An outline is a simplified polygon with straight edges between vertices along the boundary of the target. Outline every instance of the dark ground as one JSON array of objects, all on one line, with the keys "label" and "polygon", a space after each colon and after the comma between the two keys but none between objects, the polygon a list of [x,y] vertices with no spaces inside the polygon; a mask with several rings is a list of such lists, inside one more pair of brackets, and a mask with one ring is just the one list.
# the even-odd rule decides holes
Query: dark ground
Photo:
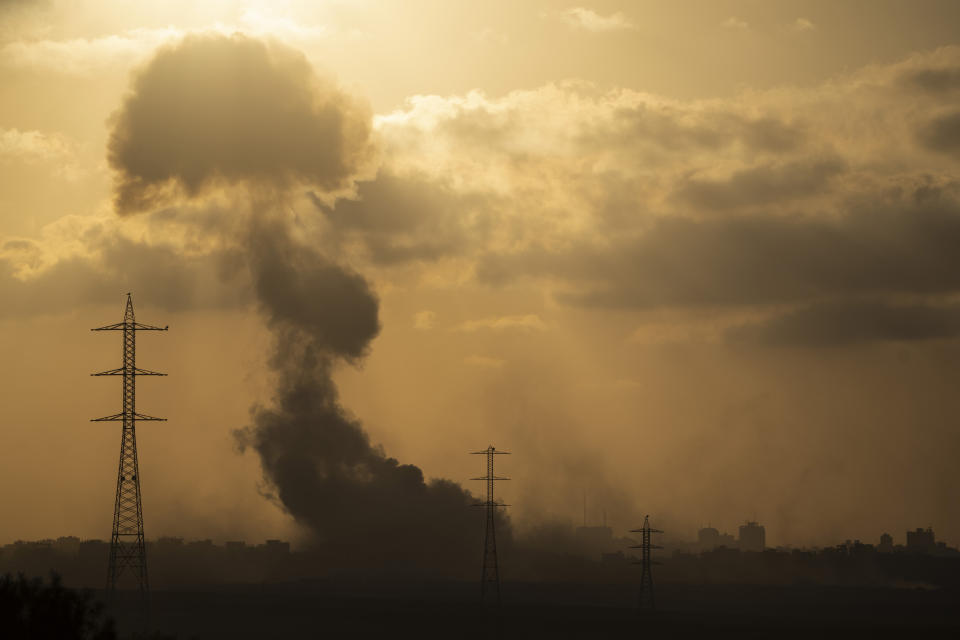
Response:
[{"label": "dark ground", "polygon": [[[652,638],[694,637],[719,638],[847,637],[895,633],[907,638],[929,633],[932,637],[960,637],[960,592],[946,590],[805,586],[774,586],[657,584],[657,611],[640,615],[632,606],[636,593],[622,585],[535,584],[505,583],[504,599],[499,618],[479,606],[477,584],[428,582],[394,583],[326,580],[280,584],[229,586],[201,590],[153,591],[150,604],[150,630],[183,638],[375,638],[408,637],[433,638],[624,638],[650,632]],[[111,609],[122,635],[133,633],[141,629],[132,601],[119,600]]]}]

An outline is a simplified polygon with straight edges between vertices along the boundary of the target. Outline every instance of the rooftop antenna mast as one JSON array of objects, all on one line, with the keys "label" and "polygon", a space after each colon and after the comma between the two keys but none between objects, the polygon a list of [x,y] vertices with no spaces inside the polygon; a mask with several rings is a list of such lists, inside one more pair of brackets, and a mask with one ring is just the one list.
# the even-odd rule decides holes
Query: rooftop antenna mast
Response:
[{"label": "rooftop antenna mast", "polygon": [[650,527],[648,514],[641,529],[631,530],[632,533],[641,533],[641,544],[632,546],[629,548],[641,549],[641,560],[642,570],[638,602],[638,609],[655,609],[654,591],[651,570],[651,565],[660,563],[651,560],[651,549],[659,549],[663,547],[651,543],[651,534],[664,532]]},{"label": "rooftop antenna mast", "polygon": [[494,494],[494,481],[509,480],[509,478],[494,476],[494,456],[510,454],[506,451],[498,451],[491,445],[486,450],[471,452],[472,455],[486,455],[486,476],[471,479],[486,481],[486,500],[473,506],[484,507],[486,514],[486,526],[481,584],[481,602],[486,603],[491,589],[495,589],[497,607],[501,602],[501,589],[495,532],[495,513],[497,508],[510,506],[496,501]]},{"label": "rooftop antenna mast", "polygon": [[90,420],[94,422],[122,421],[122,436],[108,568],[107,591],[111,596],[116,592],[118,580],[125,570],[130,569],[137,580],[141,596],[145,599],[149,592],[149,585],[146,560],[140,482],[136,444],[135,425],[137,421],[165,421],[165,419],[137,413],[135,402],[136,376],[165,376],[166,374],[137,368],[135,362],[136,331],[166,331],[168,327],[157,327],[136,322],[131,296],[128,292],[123,322],[96,328],[91,331],[123,331],[123,365],[119,368],[91,374],[95,376],[122,376],[122,413]]}]

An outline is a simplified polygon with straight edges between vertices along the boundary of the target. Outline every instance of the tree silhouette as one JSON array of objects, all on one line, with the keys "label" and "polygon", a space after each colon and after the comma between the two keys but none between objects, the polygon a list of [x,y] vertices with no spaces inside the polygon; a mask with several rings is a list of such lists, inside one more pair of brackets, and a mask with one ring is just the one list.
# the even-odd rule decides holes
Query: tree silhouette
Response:
[{"label": "tree silhouette", "polygon": [[8,574],[0,578],[0,637],[10,640],[42,638],[54,638],[66,640],[113,640],[117,638],[113,621],[104,614],[103,605],[94,601],[90,593],[64,588],[57,573],[52,573],[48,585],[41,578],[29,579],[21,573],[14,577]]}]

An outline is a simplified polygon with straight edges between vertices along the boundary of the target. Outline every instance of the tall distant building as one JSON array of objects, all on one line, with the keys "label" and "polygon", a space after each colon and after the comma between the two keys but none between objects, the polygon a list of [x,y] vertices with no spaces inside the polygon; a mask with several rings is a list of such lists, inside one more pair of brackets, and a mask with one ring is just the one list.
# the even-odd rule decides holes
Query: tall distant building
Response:
[{"label": "tall distant building", "polygon": [[878,551],[882,553],[888,553],[893,552],[893,539],[891,535],[887,533],[883,533],[880,537],[880,542],[877,548]]},{"label": "tall distant building", "polygon": [[741,551],[762,552],[765,548],[765,528],[754,521],[748,521],[746,524],[739,527],[739,547]]},{"label": "tall distant building", "polygon": [[724,547],[728,549],[733,549],[737,548],[737,542],[734,536],[731,534],[725,532],[719,535],[718,542],[718,547]]},{"label": "tall distant building", "polygon": [[716,528],[710,527],[705,527],[698,530],[698,546],[700,551],[710,551],[720,546],[719,543],[720,533]]},{"label": "tall distant building", "polygon": [[907,541],[907,549],[912,552],[919,553],[933,553],[936,549],[936,545],[934,533],[929,526],[926,530],[918,528],[914,531],[909,531],[906,533]]},{"label": "tall distant building", "polygon": [[698,532],[698,548],[700,552],[711,551],[723,547],[732,549],[738,547],[734,536],[727,533],[721,533],[715,528],[709,526],[700,529]]}]

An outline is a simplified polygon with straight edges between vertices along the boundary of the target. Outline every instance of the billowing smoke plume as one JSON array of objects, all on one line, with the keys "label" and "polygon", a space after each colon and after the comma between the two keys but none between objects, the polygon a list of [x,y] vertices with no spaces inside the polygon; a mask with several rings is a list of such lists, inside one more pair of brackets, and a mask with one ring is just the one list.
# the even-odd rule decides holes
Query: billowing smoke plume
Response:
[{"label": "billowing smoke plume", "polygon": [[121,213],[141,211],[181,196],[195,196],[221,184],[241,184],[281,195],[298,184],[307,184],[329,193],[350,187],[354,178],[369,164],[374,151],[370,141],[371,115],[368,108],[316,77],[308,61],[297,51],[237,35],[230,37],[191,37],[174,46],[160,51],[136,79],[122,109],[116,114],[108,151],[109,162],[116,173],[116,209]]},{"label": "billowing smoke plume", "polygon": [[214,189],[255,200],[245,229],[205,227],[221,243],[238,243],[244,252],[255,297],[276,342],[270,363],[277,381],[272,403],[252,409],[252,425],[235,433],[241,446],[259,453],[266,482],[287,512],[315,533],[320,548],[347,564],[408,565],[455,570],[473,558],[480,529],[477,511],[467,508],[473,500],[460,486],[448,481],[426,481],[420,468],[399,463],[370,442],[360,423],[342,408],[331,374],[340,361],[360,361],[379,330],[378,301],[365,278],[327,258],[307,241],[297,239],[287,207],[297,186],[330,193],[347,187],[373,154],[368,112],[338,90],[317,80],[303,58],[288,50],[243,37],[193,37],[160,52],[140,74],[120,113],[111,139],[110,162],[118,173],[117,206],[120,213],[138,210],[165,199],[203,196]]},{"label": "billowing smoke plume", "polygon": [[325,550],[354,565],[364,560],[378,566],[394,564],[453,568],[448,563],[463,564],[477,536],[479,521],[469,510],[470,496],[453,482],[438,480],[426,483],[421,469],[400,463],[372,445],[360,424],[341,407],[331,373],[337,359],[359,359],[379,330],[377,300],[362,277],[332,263],[313,250],[293,243],[281,223],[259,224],[249,251],[257,298],[277,341],[272,364],[279,377],[272,406],[253,410],[254,425],[238,433],[240,444],[253,447],[260,455],[265,475],[276,489],[279,500],[297,520],[308,525],[326,543]]}]

